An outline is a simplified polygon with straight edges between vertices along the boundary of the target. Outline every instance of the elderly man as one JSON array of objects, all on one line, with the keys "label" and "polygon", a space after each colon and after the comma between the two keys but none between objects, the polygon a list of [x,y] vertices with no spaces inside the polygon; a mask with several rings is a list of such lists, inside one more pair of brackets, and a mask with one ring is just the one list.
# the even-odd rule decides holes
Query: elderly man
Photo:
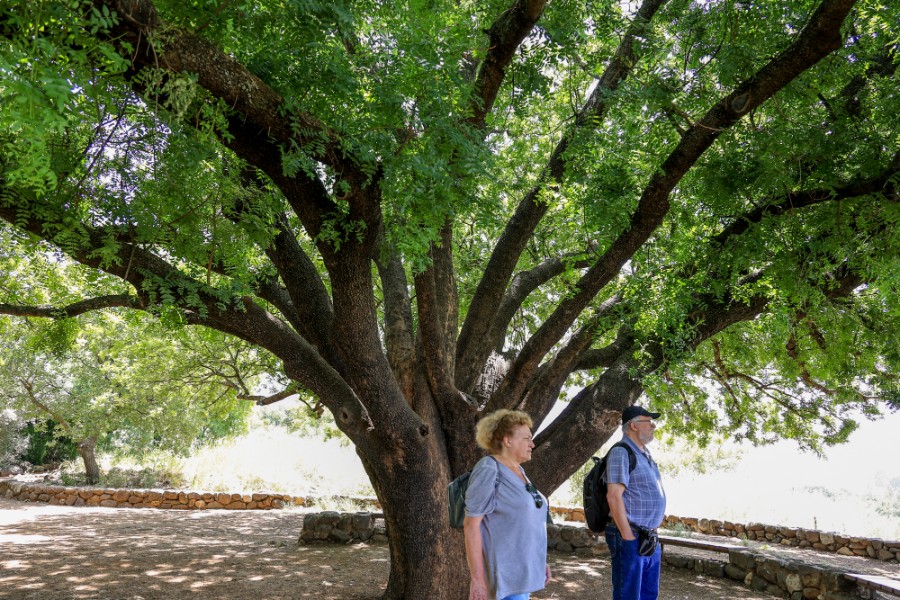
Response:
[{"label": "elderly man", "polygon": [[623,443],[628,447],[613,447],[609,454],[604,478],[607,484],[607,498],[612,519],[604,532],[610,551],[612,566],[613,600],[657,600],[659,591],[661,551],[656,541],[656,528],[662,523],[666,505],[666,497],[658,468],[646,447],[653,438],[659,413],[652,413],[639,406],[629,406],[622,412]]}]

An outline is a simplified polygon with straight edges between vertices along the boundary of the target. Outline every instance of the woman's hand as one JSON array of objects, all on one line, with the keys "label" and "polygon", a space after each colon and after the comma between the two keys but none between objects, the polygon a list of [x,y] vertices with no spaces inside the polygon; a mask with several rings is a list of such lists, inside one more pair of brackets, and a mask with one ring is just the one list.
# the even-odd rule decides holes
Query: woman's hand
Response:
[{"label": "woman's hand", "polygon": [[486,583],[483,581],[478,582],[473,579],[470,582],[470,587],[469,600],[487,600],[487,590]]},{"label": "woman's hand", "polygon": [[548,563],[545,568],[546,573],[545,574],[545,585],[549,584],[549,583],[552,579],[552,575],[551,570]]}]

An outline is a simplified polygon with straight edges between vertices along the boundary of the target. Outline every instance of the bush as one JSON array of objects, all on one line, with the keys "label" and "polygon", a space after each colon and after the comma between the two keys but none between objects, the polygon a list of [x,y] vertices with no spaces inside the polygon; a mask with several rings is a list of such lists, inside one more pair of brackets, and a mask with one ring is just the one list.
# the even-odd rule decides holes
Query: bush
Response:
[{"label": "bush", "polygon": [[27,438],[27,447],[20,457],[33,465],[55,464],[78,457],[78,443],[58,433],[55,421],[49,419],[45,421],[30,421],[18,431]]}]

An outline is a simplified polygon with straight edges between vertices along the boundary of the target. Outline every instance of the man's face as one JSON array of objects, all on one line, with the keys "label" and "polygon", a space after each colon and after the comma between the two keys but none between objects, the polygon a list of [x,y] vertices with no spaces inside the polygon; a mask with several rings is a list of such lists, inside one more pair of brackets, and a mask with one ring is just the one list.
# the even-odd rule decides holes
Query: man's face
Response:
[{"label": "man's face", "polygon": [[656,427],[656,421],[649,417],[639,417],[632,422],[633,427],[637,434],[638,438],[642,444],[647,444],[653,440]]}]

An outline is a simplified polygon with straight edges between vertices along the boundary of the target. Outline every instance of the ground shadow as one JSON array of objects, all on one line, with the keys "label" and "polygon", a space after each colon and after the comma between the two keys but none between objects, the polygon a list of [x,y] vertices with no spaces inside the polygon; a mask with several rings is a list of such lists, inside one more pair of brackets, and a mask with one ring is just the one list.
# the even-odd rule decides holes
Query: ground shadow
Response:
[{"label": "ground shadow", "polygon": [[[374,600],[386,585],[389,568],[388,548],[374,544],[297,546],[303,515],[298,511],[175,511],[62,507],[0,500],[0,599],[72,600],[77,599],[132,600],[182,599],[277,600],[283,599]],[[554,581],[543,591],[533,595],[534,600],[566,600],[609,596],[608,558],[602,557],[580,557],[551,553]],[[749,591],[730,581],[698,577],[693,573],[668,568],[664,573],[661,597],[671,600],[767,600],[772,597]]]}]

